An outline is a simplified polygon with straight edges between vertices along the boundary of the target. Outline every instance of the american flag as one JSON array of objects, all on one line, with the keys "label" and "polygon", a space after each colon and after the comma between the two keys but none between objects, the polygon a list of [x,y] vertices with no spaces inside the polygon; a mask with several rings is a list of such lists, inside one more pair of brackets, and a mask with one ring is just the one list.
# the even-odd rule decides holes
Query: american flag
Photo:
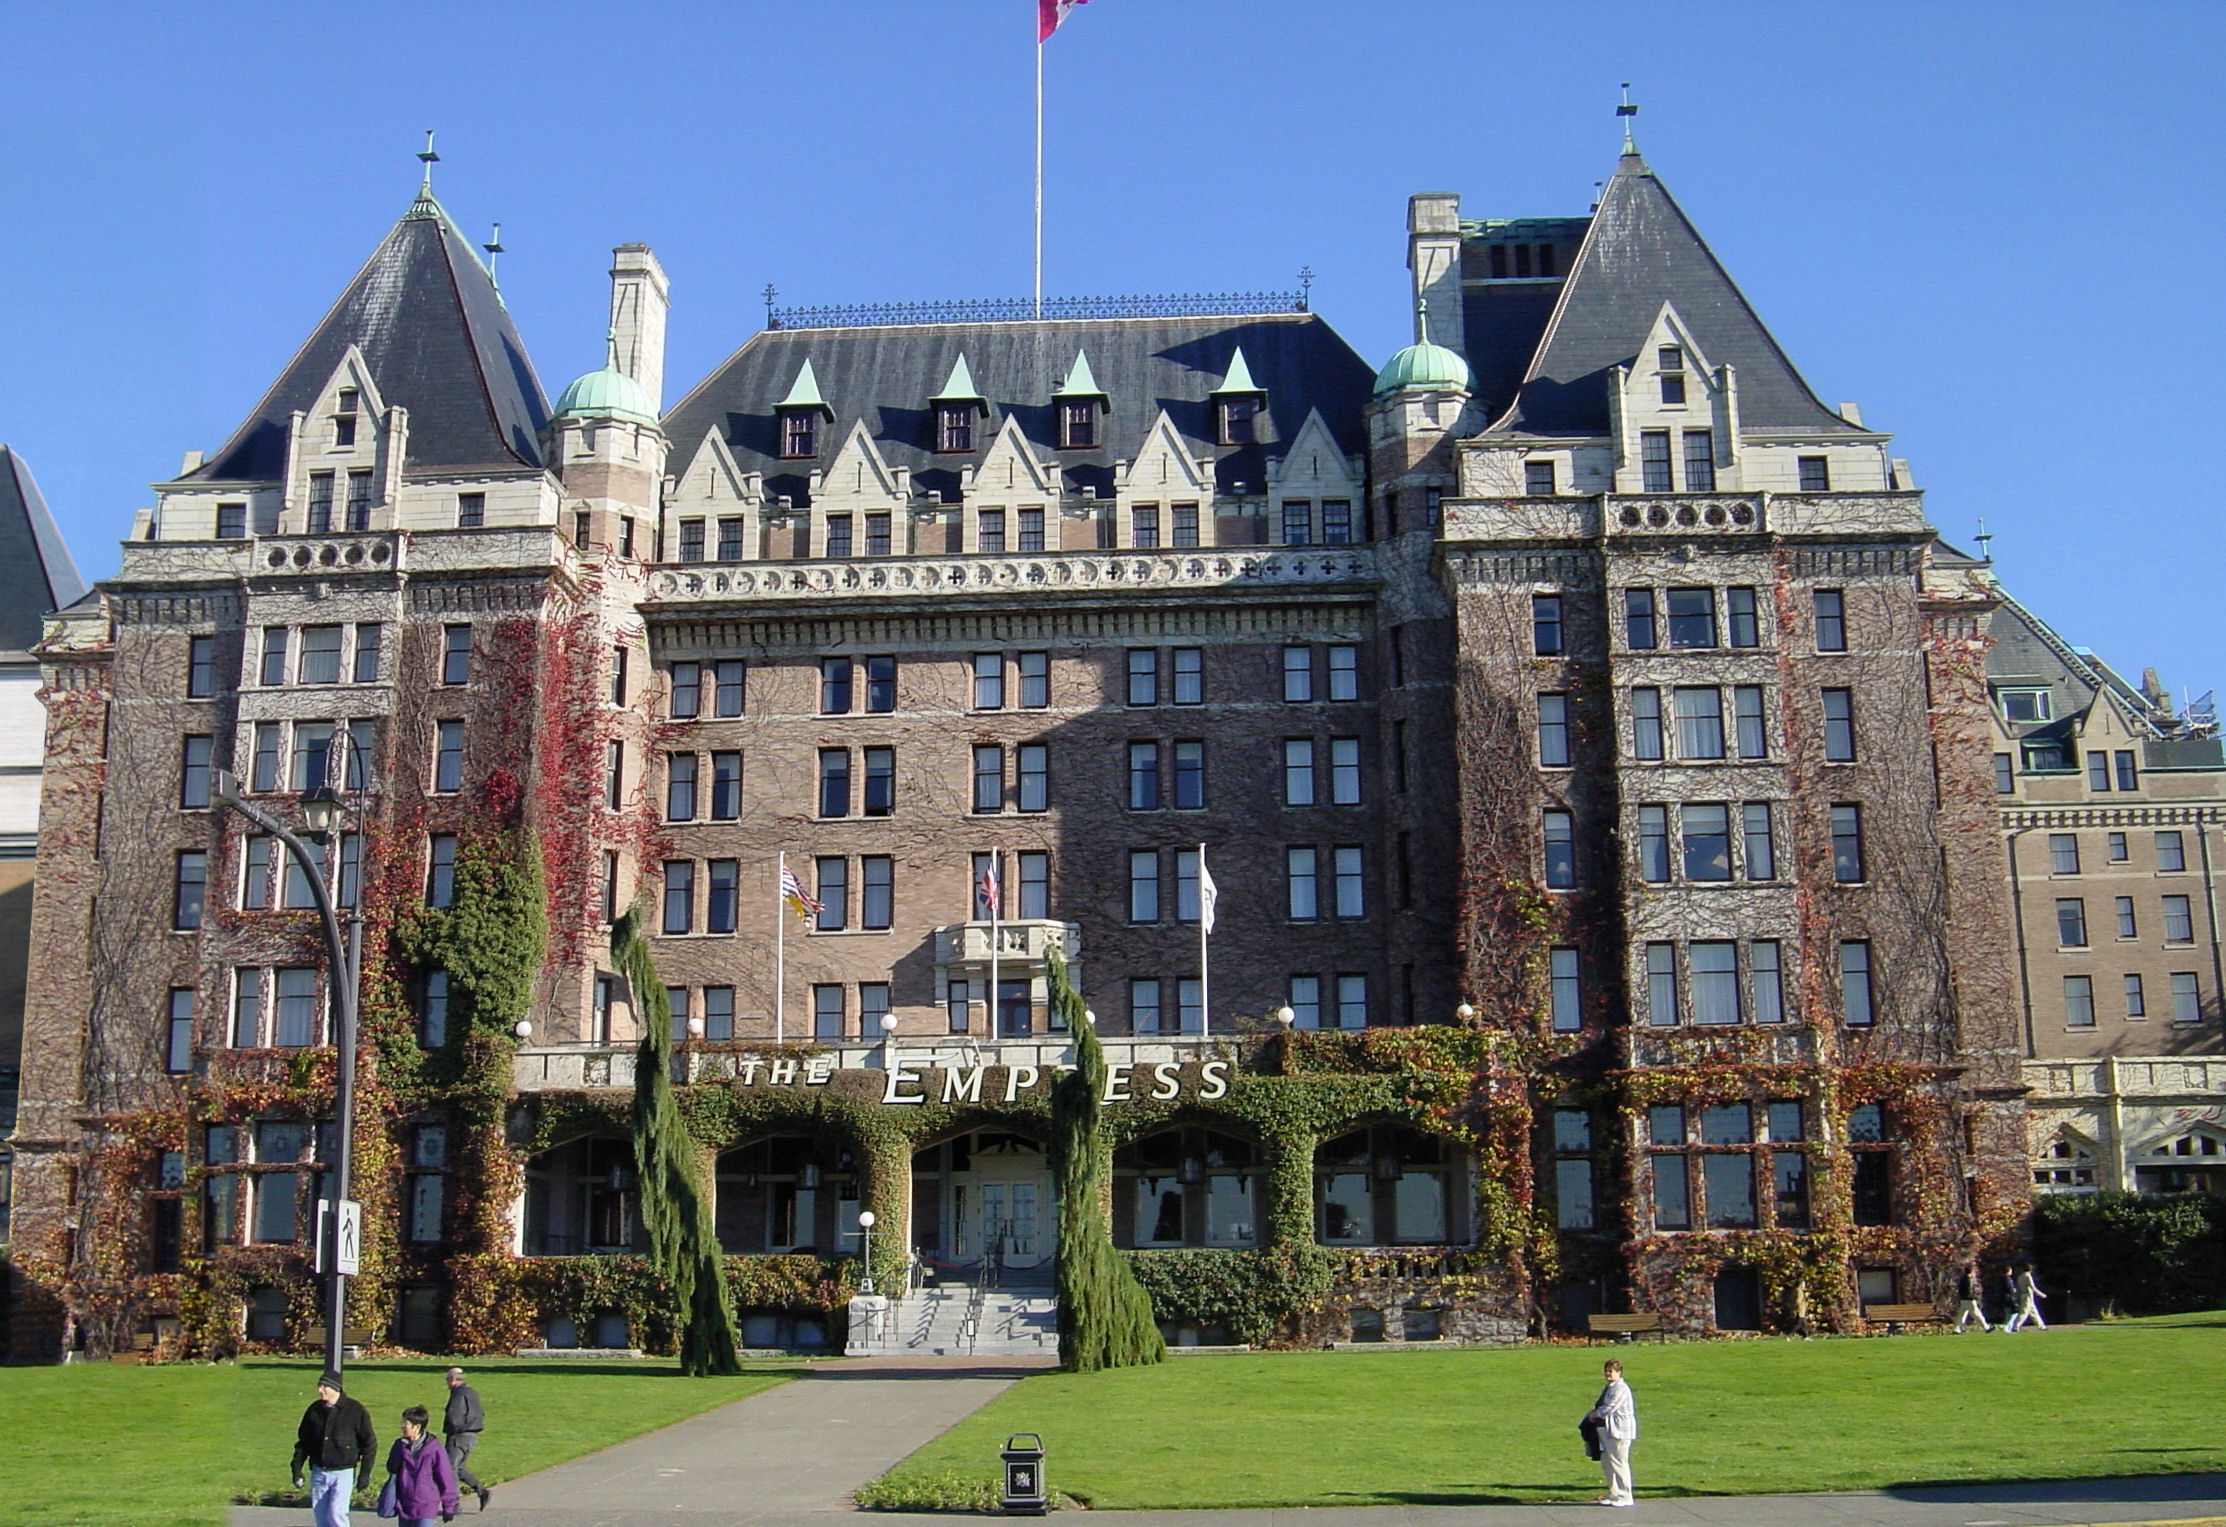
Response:
[{"label": "american flag", "polygon": [[822,911],[822,903],[808,892],[796,874],[784,864],[781,868],[781,894],[784,901],[795,910],[799,917],[809,920]]}]

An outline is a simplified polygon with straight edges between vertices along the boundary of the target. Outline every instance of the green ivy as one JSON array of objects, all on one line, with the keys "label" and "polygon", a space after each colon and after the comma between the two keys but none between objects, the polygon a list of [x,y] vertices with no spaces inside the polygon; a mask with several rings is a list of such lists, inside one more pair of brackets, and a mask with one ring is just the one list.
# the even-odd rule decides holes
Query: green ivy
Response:
[{"label": "green ivy", "polygon": [[2226,1201],[2203,1194],[2108,1193],[2040,1196],[2034,1204],[2034,1243],[2037,1281],[2060,1301],[2068,1294],[2115,1301],[2125,1313],[2163,1313],[2212,1308],[2226,1301]]}]

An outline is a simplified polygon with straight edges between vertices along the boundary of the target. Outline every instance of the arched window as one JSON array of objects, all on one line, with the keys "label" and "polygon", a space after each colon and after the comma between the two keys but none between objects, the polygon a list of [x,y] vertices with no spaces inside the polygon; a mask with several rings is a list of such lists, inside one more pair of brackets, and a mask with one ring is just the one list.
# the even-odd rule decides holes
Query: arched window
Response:
[{"label": "arched window", "polygon": [[1117,1244],[1124,1247],[1249,1247],[1261,1244],[1258,1150],[1237,1137],[1194,1126],[1162,1131],[1123,1148],[1115,1154],[1114,1211]]},{"label": "arched window", "polygon": [[592,1138],[571,1141],[534,1157],[527,1165],[523,1252],[529,1256],[629,1253],[644,1246],[639,1211],[638,1189],[631,1144],[624,1139]]},{"label": "arched window", "polygon": [[[715,1163],[715,1226],[723,1250],[731,1254],[805,1254],[838,1255],[855,1250],[856,1175],[848,1156],[820,1141],[800,1136],[773,1136],[723,1153]],[[852,1211],[846,1219],[841,1210],[846,1202]]]},{"label": "arched window", "polygon": [[1406,1126],[1385,1124],[1352,1132],[1322,1144],[1315,1154],[1316,1237],[1324,1245],[1362,1246],[1444,1244],[1453,1238],[1451,1183],[1454,1177],[1452,1157],[1443,1141]]},{"label": "arched window", "polygon": [[2068,1131],[2059,1131],[2034,1166],[2033,1181],[2038,1191],[2059,1193],[2092,1191],[2096,1186],[2097,1157],[2089,1143]]}]

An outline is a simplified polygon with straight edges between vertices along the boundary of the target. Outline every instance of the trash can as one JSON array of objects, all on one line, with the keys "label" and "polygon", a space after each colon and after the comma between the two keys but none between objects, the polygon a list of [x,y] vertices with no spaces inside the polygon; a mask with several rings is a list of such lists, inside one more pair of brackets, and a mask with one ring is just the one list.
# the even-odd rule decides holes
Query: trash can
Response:
[{"label": "trash can", "polygon": [[1017,1434],[1009,1437],[1002,1454],[1004,1469],[1004,1488],[1001,1506],[1007,1514],[1044,1515],[1048,1510],[1048,1500],[1043,1471],[1044,1447],[1038,1434]]}]

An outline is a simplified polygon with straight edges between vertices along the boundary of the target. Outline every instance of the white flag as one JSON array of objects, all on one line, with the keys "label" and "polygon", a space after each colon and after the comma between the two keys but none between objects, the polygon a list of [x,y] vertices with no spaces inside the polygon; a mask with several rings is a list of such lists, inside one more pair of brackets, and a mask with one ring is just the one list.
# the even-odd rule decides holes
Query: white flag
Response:
[{"label": "white flag", "polygon": [[1200,844],[1198,860],[1198,888],[1200,919],[1203,932],[1209,936],[1214,931],[1217,888],[1207,867],[1205,845]]}]

